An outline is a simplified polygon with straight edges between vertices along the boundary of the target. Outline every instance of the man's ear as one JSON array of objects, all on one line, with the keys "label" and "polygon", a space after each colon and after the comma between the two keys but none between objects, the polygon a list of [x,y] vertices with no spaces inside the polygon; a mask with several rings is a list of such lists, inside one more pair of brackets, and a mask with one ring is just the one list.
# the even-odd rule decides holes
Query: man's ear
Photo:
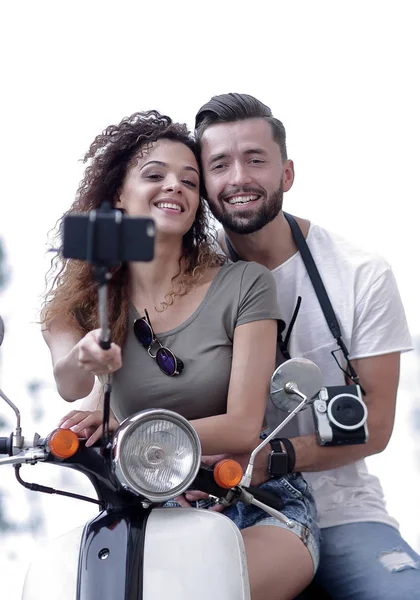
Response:
[{"label": "man's ear", "polygon": [[283,191],[285,192],[289,191],[293,184],[294,180],[294,165],[292,160],[288,159],[284,164],[283,171],[283,175],[282,179],[283,183]]}]

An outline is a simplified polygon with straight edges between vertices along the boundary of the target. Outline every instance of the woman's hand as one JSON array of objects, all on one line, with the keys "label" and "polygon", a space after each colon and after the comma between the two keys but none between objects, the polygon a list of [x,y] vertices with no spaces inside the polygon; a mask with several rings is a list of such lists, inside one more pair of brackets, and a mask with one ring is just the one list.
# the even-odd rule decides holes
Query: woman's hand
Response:
[{"label": "woman's hand", "polygon": [[122,364],[121,353],[121,349],[116,343],[111,343],[111,347],[107,350],[100,348],[100,328],[87,333],[77,344],[77,357],[79,366],[85,370],[97,375],[102,375],[114,372],[121,368]]},{"label": "woman's hand", "polygon": [[[208,493],[196,490],[187,490],[184,494],[175,498],[175,500],[179,503],[181,507],[191,508],[192,504],[190,503],[203,499],[210,498]],[[218,462],[228,457],[226,454],[220,454],[222,455],[204,456],[201,457],[201,463],[210,466],[214,465]],[[216,504],[207,510],[218,512],[222,512],[225,507],[221,504]]]},{"label": "woman's hand", "polygon": [[[103,433],[103,428],[102,424],[103,420],[103,410],[89,411],[74,410],[66,414],[58,423],[58,427],[72,430],[81,437],[85,437],[87,439],[86,444],[87,448],[99,440]],[[109,430],[112,434],[118,427],[118,423],[115,418],[110,417],[109,424]]]}]

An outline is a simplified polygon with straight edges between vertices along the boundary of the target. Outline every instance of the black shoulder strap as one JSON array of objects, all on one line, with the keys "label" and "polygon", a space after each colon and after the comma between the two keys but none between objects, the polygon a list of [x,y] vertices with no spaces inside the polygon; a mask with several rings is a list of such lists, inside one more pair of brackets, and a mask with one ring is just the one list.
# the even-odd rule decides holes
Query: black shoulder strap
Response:
[{"label": "black shoulder strap", "polygon": [[[284,215],[291,229],[293,238],[300,253],[313,286],[330,331],[337,342],[346,360],[349,372],[347,374],[354,383],[360,385],[358,376],[349,359],[349,352],[341,336],[341,330],[326,290],[303,234],[297,222],[292,215],[284,212]],[[360,390],[365,394],[363,388]]]},{"label": "black shoulder strap", "polygon": [[[286,339],[283,339],[283,332],[286,326],[285,322],[281,319],[277,319],[277,345],[284,359],[287,360],[291,358],[291,356],[288,350],[288,339],[289,337],[286,333]],[[290,330],[290,325],[288,330]]]},{"label": "black shoulder strap", "polygon": [[225,233],[225,239],[226,245],[228,252],[229,256],[233,262],[237,262],[237,261],[241,260],[239,255],[236,252],[233,247]]},{"label": "black shoulder strap", "polygon": [[341,338],[341,330],[321,277],[309,249],[300,227],[292,215],[284,212],[284,215],[290,226],[294,240],[302,258],[320,304],[330,330],[335,339]]}]

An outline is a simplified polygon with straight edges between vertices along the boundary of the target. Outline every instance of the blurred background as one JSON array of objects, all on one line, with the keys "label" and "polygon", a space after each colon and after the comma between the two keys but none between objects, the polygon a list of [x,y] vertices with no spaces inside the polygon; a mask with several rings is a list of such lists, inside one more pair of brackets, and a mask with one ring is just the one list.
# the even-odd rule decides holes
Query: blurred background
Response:
[{"label": "blurred background", "polygon": [[[68,2],[24,1],[0,5],[1,111],[0,313],[6,323],[6,336],[0,351],[0,387],[21,409],[24,432],[48,433],[70,407],[55,392],[49,353],[41,337],[38,315],[51,255],[46,254],[48,233],[72,201],[84,169],[80,160],[96,134],[135,111],[155,108],[193,126],[195,112],[213,95],[233,91],[253,94],[271,107],[288,132],[288,150],[295,163],[297,180],[285,199],[285,208],[294,214],[305,217],[387,258],[395,272],[416,350],[403,356],[395,429],[390,444],[382,454],[368,459],[369,468],[381,478],[389,511],[399,520],[403,536],[420,552],[420,524],[418,520],[420,461],[420,366],[420,288],[418,280],[420,179],[418,58],[420,54],[417,1],[397,0],[267,2],[230,1],[196,2],[113,2],[89,0]],[[9,600],[18,600],[28,562],[47,540],[77,526],[95,513],[95,508],[83,502],[29,492],[18,485],[11,467],[3,467],[0,476],[0,570],[2,586],[7,586]],[[90,495],[90,483],[70,472],[42,465],[21,469],[25,479]],[[14,425],[13,412],[0,402],[0,435],[7,435]]]}]

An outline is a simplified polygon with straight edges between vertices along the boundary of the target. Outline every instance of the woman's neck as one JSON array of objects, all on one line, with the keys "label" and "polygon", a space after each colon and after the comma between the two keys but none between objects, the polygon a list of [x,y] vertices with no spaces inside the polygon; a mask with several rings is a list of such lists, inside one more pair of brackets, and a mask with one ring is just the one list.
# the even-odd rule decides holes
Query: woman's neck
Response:
[{"label": "woman's neck", "polygon": [[173,288],[174,278],[178,279],[181,274],[182,264],[180,264],[180,259],[182,255],[182,240],[169,240],[161,241],[157,239],[155,244],[154,259],[149,262],[133,262],[129,263],[129,292],[131,301],[136,305],[146,304],[144,306],[158,305],[163,301],[165,296]]}]

